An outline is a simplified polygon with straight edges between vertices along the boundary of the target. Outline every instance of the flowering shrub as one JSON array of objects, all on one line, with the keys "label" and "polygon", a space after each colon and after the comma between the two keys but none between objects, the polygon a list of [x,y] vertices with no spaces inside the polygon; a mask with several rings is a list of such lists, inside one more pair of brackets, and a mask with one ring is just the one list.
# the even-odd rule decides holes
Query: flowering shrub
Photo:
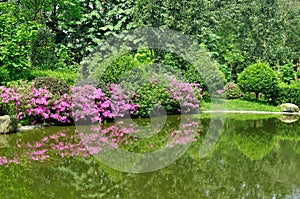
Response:
[{"label": "flowering shrub", "polygon": [[109,91],[111,95],[111,100],[113,104],[113,108],[112,110],[114,114],[114,117],[122,117],[127,113],[132,115],[133,114],[140,108],[140,104],[134,104],[132,99],[128,95],[123,92],[119,85],[115,84],[113,84],[109,87]]},{"label": "flowering shrub", "polygon": [[231,82],[227,84],[226,84],[225,88],[224,88],[227,100],[228,99],[236,99],[242,97],[242,92],[237,85],[238,84],[236,84],[232,82]]},{"label": "flowering shrub", "polygon": [[2,86],[0,88],[0,103],[6,107],[6,109],[12,111],[11,115],[14,115],[24,123],[29,124],[48,122],[61,123],[71,123],[72,120],[77,121],[83,120],[91,122],[101,122],[106,119],[111,119],[115,117],[122,117],[126,111],[132,114],[138,106],[127,102],[129,98],[124,94],[121,93],[116,84],[111,87],[112,97],[115,101],[114,105],[101,90],[89,85],[77,87],[73,87],[71,90],[71,94],[54,95],[47,90],[42,88],[36,88],[31,85],[25,85],[16,87],[6,88]]},{"label": "flowering shrub", "polygon": [[100,123],[108,119],[113,119],[117,117],[124,117],[125,114],[130,115],[148,116],[155,105],[158,108],[162,107],[169,112],[174,112],[191,113],[199,108],[199,100],[202,96],[198,84],[194,84],[181,82],[172,77],[166,76],[165,79],[168,80],[164,83],[159,82],[157,78],[143,84],[133,91],[122,91],[120,85],[114,84],[109,86],[109,98],[103,93],[101,89],[89,85],[73,87],[70,89],[70,93],[62,93],[54,94],[48,90],[43,88],[35,88],[33,84],[24,84],[7,88],[2,86],[0,88],[0,102],[2,109],[8,110],[18,119],[24,124],[45,123],[70,123],[74,120],[76,122],[86,121],[93,123],[97,122]]},{"label": "flowering shrub", "polygon": [[187,83],[178,81],[176,78],[172,77],[167,77],[170,81],[170,82],[169,86],[165,89],[172,95],[172,98],[178,101],[182,107],[179,107],[182,109],[178,109],[179,112],[188,113],[194,112],[195,111],[199,109],[200,98],[201,99],[202,99],[201,88],[199,88],[199,84],[193,83]]},{"label": "flowering shrub", "polygon": [[112,105],[109,99],[105,97],[105,94],[100,90],[102,89],[97,89],[94,87],[90,85],[84,85],[86,86],[73,87],[72,90],[72,115],[75,121],[85,120],[89,120],[93,123],[98,121],[99,123],[103,121],[103,119],[108,118],[113,118],[112,111],[111,113],[112,107]]},{"label": "flowering shrub", "polygon": [[36,123],[49,122],[70,123],[70,98],[68,95],[64,95],[60,98],[55,98],[48,90],[40,88],[38,89],[29,85],[13,87],[10,88],[0,87],[1,94],[0,97],[0,101],[8,106],[13,115],[15,115],[17,119],[19,119],[25,123]]}]

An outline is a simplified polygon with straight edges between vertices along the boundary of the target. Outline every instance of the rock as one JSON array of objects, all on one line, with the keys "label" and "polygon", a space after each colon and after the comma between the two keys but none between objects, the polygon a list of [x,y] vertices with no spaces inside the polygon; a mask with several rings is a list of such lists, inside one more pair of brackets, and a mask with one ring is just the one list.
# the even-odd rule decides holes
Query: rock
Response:
[{"label": "rock", "polygon": [[9,115],[4,115],[6,116],[0,116],[0,133],[2,133],[2,134],[15,132],[16,129],[14,127],[11,120]]},{"label": "rock", "polygon": [[298,121],[299,117],[300,116],[294,115],[282,115],[279,119],[283,122],[288,123],[292,123]]},{"label": "rock", "polygon": [[27,131],[34,130],[40,128],[44,127],[42,126],[44,125],[30,125],[26,126],[22,126],[17,129],[17,131]]},{"label": "rock", "polygon": [[282,108],[283,112],[298,112],[299,111],[299,107],[297,105],[290,103],[284,103],[286,104],[281,104],[280,107]]}]

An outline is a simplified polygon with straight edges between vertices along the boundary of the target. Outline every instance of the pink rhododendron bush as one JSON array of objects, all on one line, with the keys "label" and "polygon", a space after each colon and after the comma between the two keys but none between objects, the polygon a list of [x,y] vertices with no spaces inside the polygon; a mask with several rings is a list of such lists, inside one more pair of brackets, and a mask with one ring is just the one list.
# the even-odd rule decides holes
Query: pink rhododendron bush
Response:
[{"label": "pink rhododendron bush", "polygon": [[116,111],[114,115],[112,112],[116,109],[110,101],[101,90],[89,85],[71,88],[71,94],[65,94],[60,96],[51,94],[48,90],[40,88],[36,88],[32,86],[26,85],[27,86],[8,88],[1,86],[0,89],[0,102],[10,114],[15,115],[18,120],[25,124],[46,123],[65,124],[69,124],[75,121],[87,120],[92,123],[98,122],[100,123],[106,119],[111,119],[122,114],[120,113],[128,111],[133,112],[139,106],[128,103],[121,98],[126,96],[117,96],[119,97],[117,105],[122,111]]},{"label": "pink rhododendron bush", "polygon": [[25,84],[21,86],[16,86],[8,87],[0,86],[0,106],[9,114],[15,116],[19,123],[23,125],[41,123],[60,124],[71,124],[75,122],[100,123],[106,120],[112,120],[118,117],[123,117],[127,115],[144,116],[148,117],[153,105],[163,106],[168,112],[169,110],[180,113],[180,107],[183,113],[190,113],[199,108],[199,100],[196,96],[202,97],[200,88],[195,84],[183,83],[171,78],[168,86],[159,86],[157,82],[150,82],[150,84],[140,89],[131,91],[123,91],[119,84],[113,84],[108,87],[108,93],[105,94],[100,88],[96,88],[90,85],[80,86],[75,86],[70,88],[70,93],[66,93],[61,95],[52,94],[49,90],[42,88],[36,88],[31,84]]}]

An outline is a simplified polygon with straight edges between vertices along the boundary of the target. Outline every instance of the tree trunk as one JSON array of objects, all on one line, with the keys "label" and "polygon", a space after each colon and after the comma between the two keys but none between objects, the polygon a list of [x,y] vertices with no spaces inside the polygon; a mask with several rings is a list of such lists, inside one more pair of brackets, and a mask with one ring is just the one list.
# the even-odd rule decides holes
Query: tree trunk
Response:
[{"label": "tree trunk", "polygon": [[256,102],[258,102],[259,94],[260,93],[255,93],[256,95]]}]

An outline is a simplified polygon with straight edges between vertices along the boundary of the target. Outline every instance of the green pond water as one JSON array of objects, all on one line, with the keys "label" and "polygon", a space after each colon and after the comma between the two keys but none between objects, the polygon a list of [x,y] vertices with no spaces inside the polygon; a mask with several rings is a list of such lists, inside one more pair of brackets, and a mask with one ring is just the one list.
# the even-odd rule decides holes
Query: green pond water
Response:
[{"label": "green pond water", "polygon": [[[129,173],[116,170],[100,162],[97,158],[88,154],[80,144],[80,137],[76,136],[75,127],[53,127],[7,135],[0,135],[0,194],[0,198],[96,198],[135,198],[139,199],[180,198],[196,199],[201,198],[277,198],[300,198],[300,120],[290,123],[285,123],[280,120],[282,116],[268,115],[227,114],[222,129],[219,129],[220,122],[217,115],[212,120],[209,114],[201,114],[193,117],[198,122],[196,138],[189,144],[187,149],[180,158],[165,167],[152,172],[140,173]],[[161,132],[149,138],[144,138],[138,141],[131,139],[123,141],[122,149],[141,153],[154,151],[168,143],[168,135],[179,127],[180,117],[169,115]],[[209,127],[215,133],[204,155],[198,152],[203,148]],[[146,124],[150,120],[144,119],[135,122],[141,126]],[[109,124],[104,127],[109,128],[115,124]],[[117,161],[111,156],[112,161]]]}]

